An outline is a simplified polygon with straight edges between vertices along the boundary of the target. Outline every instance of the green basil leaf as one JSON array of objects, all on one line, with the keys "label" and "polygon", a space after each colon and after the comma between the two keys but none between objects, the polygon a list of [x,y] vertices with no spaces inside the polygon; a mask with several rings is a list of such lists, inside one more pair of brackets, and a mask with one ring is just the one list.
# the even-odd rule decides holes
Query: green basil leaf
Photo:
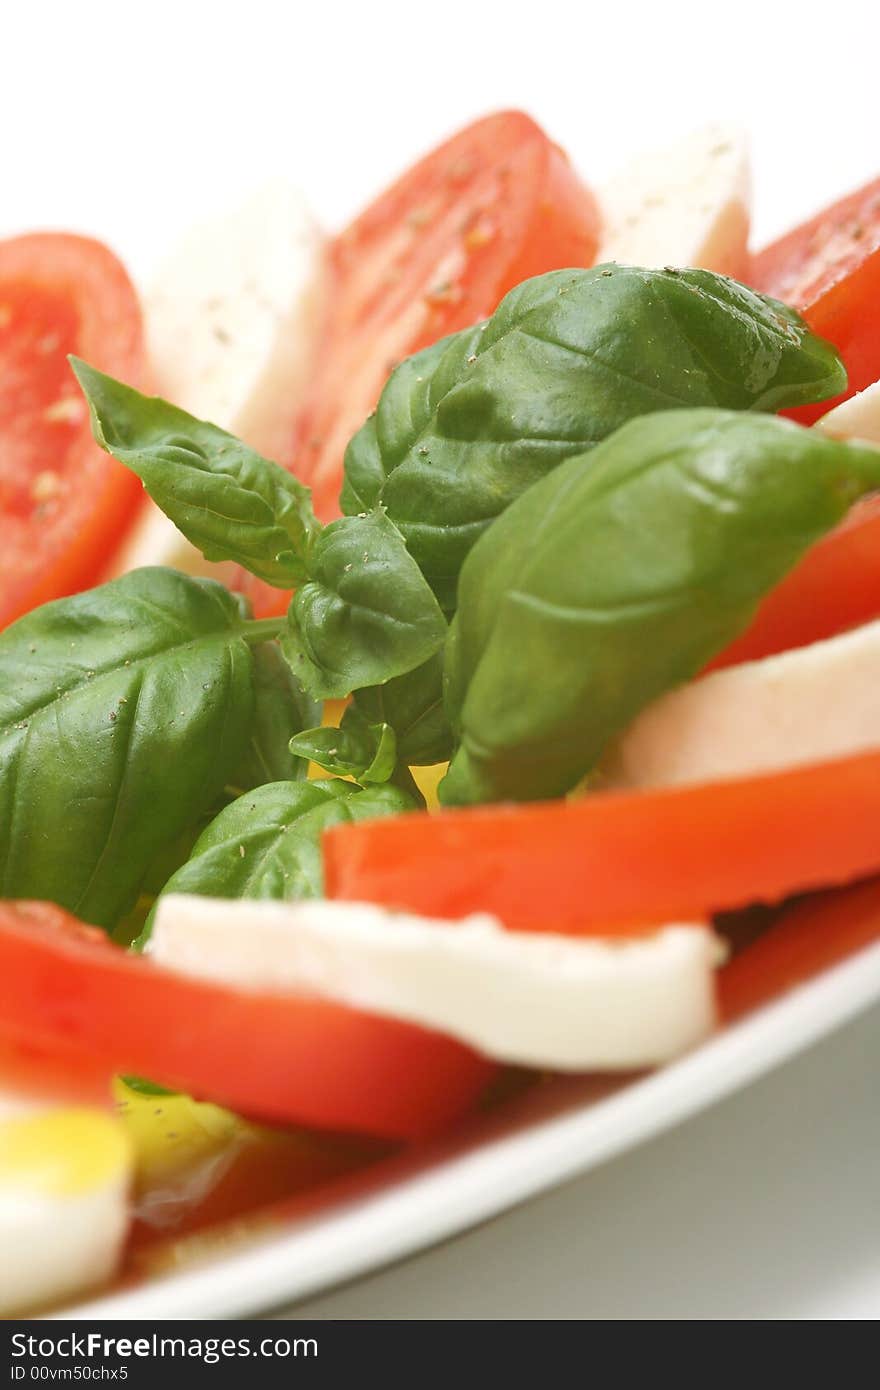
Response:
[{"label": "green basil leaf", "polygon": [[134,472],[141,480],[152,499],[209,561],[234,561],[268,583],[285,590],[306,578],[308,549],[318,525],[311,509],[310,491],[284,469],[256,453],[231,434],[160,399],[147,397],[77,359],[70,360],[89,406],[94,437],[99,445]]},{"label": "green basil leaf", "polygon": [[352,705],[346,710],[339,728],[323,727],[311,729],[293,738],[290,743],[291,751],[300,758],[314,761],[324,770],[337,776],[352,777],[362,785],[386,783],[393,775],[397,765],[397,745],[394,730],[386,723],[369,724]]},{"label": "green basil leaf", "polygon": [[255,705],[249,739],[243,756],[231,774],[229,785],[239,793],[264,783],[306,777],[307,762],[291,753],[290,742],[294,736],[316,724],[321,718],[321,705],[305,693],[293,676],[276,643],[270,642],[253,647]]},{"label": "green basil leaf", "polygon": [[486,323],[444,337],[401,362],[391,373],[377,408],[351,440],[345,453],[343,486],[340,497],[342,511],[348,515],[371,510],[380,503],[383,487],[389,475],[406,457],[430,422],[437,402],[456,386],[472,361],[486,329]]},{"label": "green basil leaf", "polygon": [[439,792],[447,804],[557,796],[572,788],[595,764],[608,740],[621,731],[644,705],[695,674],[750,623],[759,602],[818,538],[839,522],[856,497],[880,486],[880,450],[831,440],[779,418],[700,410],[658,413],[627,424],[588,456],[573,457],[517,501],[476,545],[462,571],[461,600],[446,652],[447,712],[462,741]]},{"label": "green basil leaf", "polygon": [[140,1095],[149,1096],[167,1096],[179,1094],[143,1078],[132,1075],[121,1075],[118,1079],[129,1089]]},{"label": "green basil leaf", "polygon": [[281,639],[282,649],[297,679],[316,699],[342,698],[360,687],[378,684],[415,668],[441,648],[446,636],[446,621],[430,588],[393,523],[381,508],[368,514],[345,517],[327,526],[316,539],[310,554],[310,579],[296,591],[288,612],[288,629]]},{"label": "green basil leaf", "polygon": [[554,272],[527,281],[509,293],[487,323],[435,344],[402,364],[389,378],[375,413],[348,447],[343,503],[346,512],[384,506],[447,612],[454,610],[458,575],[465,557],[488,525],[531,485],[569,457],[591,448],[633,417],[670,408],[712,406],[741,410],[773,411],[829,397],[844,389],[846,374],[834,347],[813,335],[796,312],[723,277],[704,270],[654,270],[614,265]]},{"label": "green basil leaf", "polygon": [[380,686],[367,687],[354,693],[354,706],[370,724],[388,724],[395,731],[398,759],[406,766],[427,766],[448,760],[453,750],[453,738],[443,704],[443,653],[439,652],[415,669]]},{"label": "green basil leaf", "polygon": [[[298,899],[319,897],[323,894],[322,835],[332,825],[413,811],[416,804],[402,791],[391,785],[364,789],[337,779],[266,784],[241,797],[222,810],[194,846],[191,858],[166,883],[163,893],[190,893],[222,898]],[[138,944],[142,946],[152,930],[152,915]]]},{"label": "green basil leaf", "polygon": [[[230,799],[228,788],[224,788],[219,798],[199,813],[172,841],[163,845],[157,857],[149,863],[139,886],[140,895],[132,912],[143,911],[143,900],[155,898],[173,872],[187,860],[198,837]],[[126,914],[126,918],[116,922],[114,937],[123,923],[132,914]]]},{"label": "green basil leaf", "polygon": [[219,584],[160,569],[142,569],[93,590],[45,605],[25,616],[0,635],[0,896],[53,900],[87,921],[108,928],[133,905],[146,870],[218,797],[245,748],[253,712],[253,664],[247,637],[249,627],[240,602]]},{"label": "green basil leaf", "polygon": [[382,453],[377,444],[375,411],[352,438],[345,451],[344,477],[340,498],[340,507],[344,515],[355,515],[370,511],[377,504],[385,478]]}]

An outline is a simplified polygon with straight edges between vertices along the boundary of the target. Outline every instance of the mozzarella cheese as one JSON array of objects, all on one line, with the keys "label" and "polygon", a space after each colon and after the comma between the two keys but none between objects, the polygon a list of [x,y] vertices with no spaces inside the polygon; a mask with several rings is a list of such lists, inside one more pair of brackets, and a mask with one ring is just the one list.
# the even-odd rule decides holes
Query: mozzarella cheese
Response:
[{"label": "mozzarella cheese", "polygon": [[750,175],[747,145],[742,131],[714,124],[699,130],[672,147],[635,160],[599,191],[605,229],[598,259],[648,266],[695,266],[738,277],[746,271],[750,208]]},{"label": "mozzarella cheese", "polygon": [[118,1120],[98,1110],[57,1110],[2,1120],[0,1129],[0,1316],[56,1301],[111,1278],[117,1267],[128,1226],[128,1194],[132,1165],[129,1143]]},{"label": "mozzarella cheese", "polygon": [[570,1071],[628,1069],[665,1062],[703,1039],[714,1025],[713,968],[717,941],[706,925],[667,926],[644,938],[612,941],[504,931],[497,919],[482,914],[454,923],[392,913],[379,906],[321,901],[294,903],[213,900],[184,894],[160,898],[150,951],[168,969],[245,988],[318,995],[370,1012],[444,1032],[503,1062]]},{"label": "mozzarella cheese", "polygon": [[607,753],[600,768],[604,786],[633,787],[676,785],[750,775],[841,757],[880,745],[880,620],[809,646],[718,671],[670,693],[647,707]]},{"label": "mozzarella cheese", "polygon": [[[242,206],[191,231],[163,267],[144,302],[148,353],[155,392],[193,414],[231,431],[268,458],[279,458],[288,447],[297,403],[311,361],[325,293],[324,240],[297,192],[282,181],[271,183]],[[113,575],[142,565],[165,564],[193,573],[218,573],[151,502],[112,564]]]},{"label": "mozzarella cheese", "polygon": [[874,383],[828,412],[817,421],[815,427],[832,437],[847,439],[857,439],[880,446],[880,381]]}]

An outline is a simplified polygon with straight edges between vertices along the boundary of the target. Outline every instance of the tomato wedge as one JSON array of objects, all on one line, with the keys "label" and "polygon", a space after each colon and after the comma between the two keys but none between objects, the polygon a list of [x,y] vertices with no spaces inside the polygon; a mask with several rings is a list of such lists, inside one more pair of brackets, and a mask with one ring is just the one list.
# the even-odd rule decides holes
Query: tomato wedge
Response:
[{"label": "tomato wedge", "polygon": [[258,1118],[405,1140],[417,1139],[444,1127],[470,1109],[495,1069],[488,1062],[447,1037],[316,998],[239,991],[177,975],[121,948],[52,905],[4,902],[0,908],[0,1066],[18,1051],[34,1069],[42,1057],[92,1081],[102,1068],[107,1082],[115,1072],[134,1073]]},{"label": "tomato wedge", "polygon": [[[345,446],[373,409],[390,370],[400,360],[441,337],[488,317],[506,292],[530,276],[562,267],[592,265],[598,246],[599,216],[596,200],[574,172],[566,156],[525,113],[506,110],[473,123],[421,159],[336,238],[330,250],[331,282],[330,307],[289,458],[281,460],[312,488],[316,512],[324,522],[337,516]],[[244,576],[240,585],[251,597],[260,616],[284,611],[288,597]]]},{"label": "tomato wedge", "polygon": [[760,658],[828,638],[880,616],[880,498],[874,497],[858,503],[843,523],[812,547],[789,575],[765,598],[748,630],[709,664],[710,670]]},{"label": "tomato wedge", "polygon": [[833,342],[842,355],[849,375],[848,389],[837,398],[790,412],[795,418],[809,424],[838,403],[880,378],[880,180],[875,181],[821,212],[754,256],[751,275],[753,286],[799,309],[815,332]]},{"label": "tomato wedge", "polygon": [[880,880],[875,879],[849,888],[812,896],[785,909],[766,933],[727,964],[718,974],[718,999],[722,1018],[731,1021],[808,980],[880,938]]},{"label": "tomato wedge", "polygon": [[665,790],[596,794],[577,801],[488,807],[385,819],[332,829],[323,838],[328,897],[374,902],[429,915],[454,918],[479,910],[495,913],[510,929],[633,934],[656,922],[700,920],[717,911],[778,900],[798,892],[842,883],[880,871],[880,751],[774,774]]},{"label": "tomato wedge", "polygon": [[137,384],[143,379],[144,361],[141,316],[136,293],[118,259],[101,243],[74,235],[42,233],[0,241],[0,628],[44,601],[85,588],[95,582],[143,496],[139,480],[92,441],[87,409],[65,358],[73,351],[115,376]]}]

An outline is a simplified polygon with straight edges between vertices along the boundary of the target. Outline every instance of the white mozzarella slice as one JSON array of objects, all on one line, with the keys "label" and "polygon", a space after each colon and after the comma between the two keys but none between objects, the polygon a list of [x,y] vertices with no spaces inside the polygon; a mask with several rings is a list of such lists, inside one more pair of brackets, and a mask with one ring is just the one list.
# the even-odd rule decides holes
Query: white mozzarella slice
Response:
[{"label": "white mozzarella slice", "polygon": [[482,914],[456,923],[391,913],[375,905],[324,902],[283,903],[173,895],[160,899],[151,945],[152,957],[168,969],[245,988],[318,995],[370,1012],[417,1024],[448,1034],[503,1062],[571,1071],[625,1069],[663,1063],[703,1039],[714,1025],[713,965],[717,962],[717,942],[708,926],[669,925],[644,938],[613,941],[505,931],[496,919]]},{"label": "white mozzarella slice", "polygon": [[647,266],[695,266],[740,278],[747,270],[750,209],[750,175],[747,142],[740,129],[711,124],[671,147],[635,160],[599,191],[605,229],[598,259]]},{"label": "white mozzarella slice", "polygon": [[828,435],[837,438],[861,440],[880,446],[880,381],[874,383],[828,412],[816,422],[816,427]]},{"label": "white mozzarella slice", "polygon": [[646,708],[605,755],[601,769],[603,784],[618,787],[670,786],[752,775],[841,757],[880,746],[880,625],[878,621],[809,646],[718,671],[667,694]]},{"label": "white mozzarella slice", "polygon": [[[195,415],[227,429],[270,459],[282,457],[289,446],[294,417],[311,360],[326,291],[325,241],[296,190],[277,180],[239,207],[190,231],[164,266],[145,299],[145,322],[153,391]],[[150,501],[113,563],[113,575],[144,565],[164,564],[193,573],[218,574]]]},{"label": "white mozzarella slice", "polygon": [[297,396],[312,358],[312,335],[322,308],[324,241],[297,191],[282,181],[272,182],[240,207],[193,229],[166,263],[146,298],[146,325],[149,356],[156,390],[193,414],[240,434],[256,449],[272,458],[287,444]]}]

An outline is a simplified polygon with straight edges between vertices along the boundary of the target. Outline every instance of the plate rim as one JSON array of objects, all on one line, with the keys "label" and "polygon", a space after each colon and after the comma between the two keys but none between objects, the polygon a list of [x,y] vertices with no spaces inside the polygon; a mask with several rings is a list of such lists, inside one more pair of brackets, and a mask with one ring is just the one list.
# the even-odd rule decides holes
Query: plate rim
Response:
[{"label": "plate rim", "polygon": [[603,1098],[578,1105],[563,1114],[535,1121],[514,1133],[488,1139],[375,1192],[327,1210],[286,1231],[274,1231],[235,1253],[53,1311],[45,1316],[59,1320],[231,1318],[257,1316],[351,1280],[437,1244],[648,1141],[773,1070],[880,1001],[880,942],[876,942],[723,1030],[689,1054]]}]

